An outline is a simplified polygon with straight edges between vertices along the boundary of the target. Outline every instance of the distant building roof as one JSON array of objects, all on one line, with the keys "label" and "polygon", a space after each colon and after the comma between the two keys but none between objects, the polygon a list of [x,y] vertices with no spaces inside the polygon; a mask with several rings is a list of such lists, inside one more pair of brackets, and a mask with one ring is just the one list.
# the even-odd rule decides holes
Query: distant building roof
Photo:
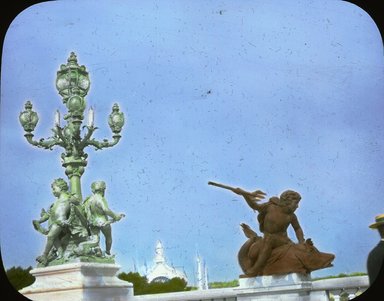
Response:
[{"label": "distant building roof", "polygon": [[184,272],[177,269],[167,264],[164,254],[164,249],[161,241],[157,241],[156,245],[154,262],[156,263],[154,265],[146,275],[148,282],[165,282],[171,279],[176,277],[181,278],[188,282],[187,276]]}]

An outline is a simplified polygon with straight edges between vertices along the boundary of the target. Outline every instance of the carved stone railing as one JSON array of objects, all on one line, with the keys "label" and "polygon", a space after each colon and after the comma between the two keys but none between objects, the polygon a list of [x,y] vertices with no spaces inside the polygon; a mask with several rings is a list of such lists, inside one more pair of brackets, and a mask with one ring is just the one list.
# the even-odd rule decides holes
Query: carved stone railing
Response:
[{"label": "carved stone railing", "polygon": [[217,301],[237,301],[237,292],[232,288],[221,288],[223,289],[218,289],[198,290],[182,292],[171,293],[167,293],[148,295],[134,296],[132,300],[135,301],[149,301],[153,300],[160,301]]},{"label": "carved stone railing", "polygon": [[[135,296],[132,290],[132,285],[123,281],[114,282],[112,283],[108,277],[100,277],[98,273],[94,273],[92,277],[88,275],[89,280],[85,281],[86,286],[80,285],[78,289],[71,293],[81,294],[88,297],[83,300],[96,293],[111,297],[113,292],[116,298],[112,300],[125,301],[272,301],[343,301],[350,300],[363,293],[369,287],[368,276],[360,276],[326,279],[314,281],[307,276],[298,274],[291,274],[283,276],[268,276],[244,279],[240,279],[240,285],[237,287],[190,291]],[[47,292],[41,297],[36,290],[33,295],[28,295],[28,289],[24,289],[20,292],[26,295],[33,300],[38,300],[45,301],[53,299],[48,295],[54,293],[56,299],[60,296],[55,292]],[[51,281],[58,281],[56,286],[58,291],[68,290],[68,287],[63,286],[63,281],[66,282],[62,275],[59,277],[50,277]],[[65,285],[76,286],[76,279],[83,278],[69,275],[70,281]],[[40,285],[36,282],[35,286],[43,291],[45,290],[44,286],[48,281],[40,281]],[[121,287],[117,290],[111,290],[110,286]],[[129,294],[121,294],[122,289],[129,291]],[[58,267],[48,267],[49,273]],[[63,298],[59,300],[80,299],[80,298]],[[87,266],[85,263],[74,265]],[[95,283],[99,283],[100,287],[95,286]],[[122,283],[126,283],[125,287]]]},{"label": "carved stone railing", "polygon": [[329,300],[338,301],[350,300],[361,294],[367,289],[369,285],[367,276],[356,276],[352,277],[348,277],[327,279],[314,281],[303,281],[299,283],[292,283],[288,285],[280,285],[268,287],[239,287],[182,292],[135,296],[131,297],[133,301],[149,301],[153,300],[160,301],[251,301],[276,300],[331,301]]},{"label": "carved stone railing", "polygon": [[312,292],[325,292],[328,297],[328,300],[341,301],[347,300],[351,300],[357,296],[361,294],[369,287],[369,283],[368,276],[355,276],[349,277],[325,279],[312,282]]}]

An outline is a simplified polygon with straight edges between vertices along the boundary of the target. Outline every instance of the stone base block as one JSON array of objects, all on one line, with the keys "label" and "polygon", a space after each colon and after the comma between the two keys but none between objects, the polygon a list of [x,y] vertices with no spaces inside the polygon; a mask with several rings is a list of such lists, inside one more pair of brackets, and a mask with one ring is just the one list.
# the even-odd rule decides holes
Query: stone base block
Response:
[{"label": "stone base block", "polygon": [[310,274],[290,273],[292,274],[279,275],[263,276],[244,278],[239,278],[239,288],[254,288],[273,287],[277,286],[298,285],[312,281]]},{"label": "stone base block", "polygon": [[70,301],[103,301],[107,300],[120,301],[128,301],[132,299],[133,295],[133,285],[130,283],[117,278],[117,273],[121,266],[113,264],[89,263],[80,262],[32,269],[30,272],[36,279],[32,285],[20,290],[20,293],[24,295],[28,298],[35,301]]},{"label": "stone base block", "polygon": [[248,278],[239,278],[239,287],[235,289],[238,290],[237,301],[310,301],[310,293],[312,284],[310,274],[305,274],[292,273],[290,274],[282,275],[264,276]]}]

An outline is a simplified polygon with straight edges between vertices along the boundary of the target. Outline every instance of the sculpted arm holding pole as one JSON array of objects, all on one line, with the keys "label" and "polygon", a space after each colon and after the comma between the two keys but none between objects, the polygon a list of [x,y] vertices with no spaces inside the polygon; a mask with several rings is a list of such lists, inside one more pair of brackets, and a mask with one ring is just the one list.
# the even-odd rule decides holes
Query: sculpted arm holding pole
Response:
[{"label": "sculpted arm holding pole", "polygon": [[208,184],[214,186],[230,190],[235,193],[239,195],[243,196],[247,203],[252,209],[260,211],[263,207],[263,204],[256,203],[262,199],[264,199],[266,194],[262,191],[261,190],[257,190],[253,192],[249,192],[238,187],[233,187],[219,183],[209,181]]}]

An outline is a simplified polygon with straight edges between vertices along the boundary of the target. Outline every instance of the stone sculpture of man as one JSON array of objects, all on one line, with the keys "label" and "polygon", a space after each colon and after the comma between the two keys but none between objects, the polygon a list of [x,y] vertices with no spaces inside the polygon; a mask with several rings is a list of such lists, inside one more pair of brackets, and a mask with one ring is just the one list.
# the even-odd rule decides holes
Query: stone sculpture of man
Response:
[{"label": "stone sculpture of man", "polygon": [[[42,209],[40,220],[34,220],[33,224],[36,230],[48,236],[47,239],[43,254],[35,259],[45,267],[50,260],[49,256],[54,246],[57,251],[57,256],[61,257],[69,241],[70,231],[68,228],[70,225],[70,221],[69,221],[71,209],[71,204],[78,205],[79,201],[76,197],[70,194],[67,183],[61,178],[59,178],[54,180],[51,186],[53,194],[56,198],[55,202],[49,208],[48,212]],[[48,221],[48,229],[44,229],[40,224],[46,221]]]},{"label": "stone sculpture of man", "polygon": [[[332,262],[335,258],[334,254],[320,252],[314,245],[311,239],[304,239],[304,235],[295,212],[301,199],[300,193],[290,190],[284,191],[279,197],[275,196],[270,198],[266,203],[258,203],[265,198],[266,194],[260,190],[249,192],[242,189],[210,181],[208,184],[229,190],[244,197],[249,207],[258,212],[257,219],[259,223],[259,228],[263,236],[258,235],[251,227],[244,223],[241,224],[243,232],[248,239],[241,247],[238,253],[238,259],[240,266],[244,273],[241,277],[253,277],[265,275],[279,275],[293,273],[298,273],[307,274],[315,270],[332,266]],[[298,243],[294,243],[288,236],[287,230],[289,226],[293,226]]]},{"label": "stone sculpture of man", "polygon": [[259,254],[256,260],[251,267],[246,270],[246,274],[251,275],[257,275],[262,271],[273,250],[274,249],[283,245],[293,243],[289,238],[287,232],[288,227],[291,225],[294,230],[299,243],[305,243],[304,236],[302,229],[294,212],[298,207],[299,202],[301,198],[300,194],[294,191],[288,190],[282,193],[279,198],[273,197],[266,203],[258,204],[259,199],[255,199],[243,193],[243,192],[240,188],[239,191],[234,191],[243,196],[249,206],[253,209],[259,211],[258,218],[260,226],[260,231],[264,234],[263,239],[259,241]]},{"label": "stone sculpture of man", "polygon": [[88,221],[89,226],[91,234],[96,245],[98,245],[100,241],[100,231],[102,232],[105,238],[106,248],[105,252],[107,255],[111,255],[112,238],[111,223],[118,221],[125,216],[123,213],[115,213],[109,208],[105,195],[106,185],[104,181],[96,181],[91,184],[93,195],[89,196],[84,202],[83,206],[85,215]]}]

